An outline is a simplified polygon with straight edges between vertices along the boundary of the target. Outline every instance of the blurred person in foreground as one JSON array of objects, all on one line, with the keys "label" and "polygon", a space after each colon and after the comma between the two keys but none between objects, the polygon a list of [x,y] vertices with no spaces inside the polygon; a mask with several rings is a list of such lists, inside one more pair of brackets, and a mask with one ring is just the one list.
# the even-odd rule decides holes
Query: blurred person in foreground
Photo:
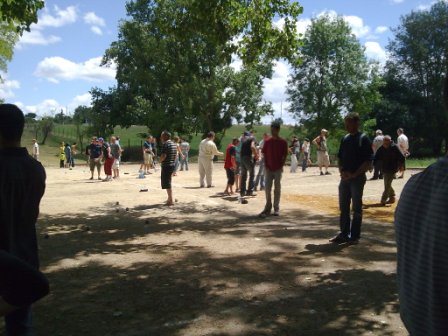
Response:
[{"label": "blurred person in foreground", "polygon": [[[395,214],[395,223],[397,247],[397,268],[400,309],[401,317],[409,333],[414,336],[448,336],[448,200],[448,156],[441,158],[422,172],[411,177],[403,189]],[[446,111],[448,111],[448,76],[445,80],[444,98]]]},{"label": "blurred person in foreground", "polygon": [[[0,263],[2,271],[0,275],[0,312],[5,316],[6,336],[33,335],[31,307],[32,302],[48,293],[48,284],[35,288],[30,294],[20,298],[24,293],[16,290],[22,288],[29,288],[35,276],[39,278],[38,267],[39,269],[38,247],[35,227],[39,211],[40,201],[44,193],[46,176],[45,171],[41,164],[30,156],[25,148],[21,147],[21,141],[24,125],[24,114],[17,106],[10,104],[0,104],[0,253]],[[19,270],[24,272],[21,277],[17,277],[17,281],[12,281]],[[28,281],[29,286],[23,284]],[[6,267],[7,272],[3,271]]]}]

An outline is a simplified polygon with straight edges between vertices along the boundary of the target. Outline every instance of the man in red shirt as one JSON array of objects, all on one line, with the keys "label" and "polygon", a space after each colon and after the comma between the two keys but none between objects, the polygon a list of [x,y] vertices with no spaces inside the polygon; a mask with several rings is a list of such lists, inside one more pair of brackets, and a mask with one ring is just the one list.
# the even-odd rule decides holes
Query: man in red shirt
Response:
[{"label": "man in red shirt", "polygon": [[281,191],[281,180],[283,169],[288,153],[288,145],[287,141],[279,136],[280,130],[280,124],[274,121],[271,125],[271,137],[265,141],[262,151],[265,159],[265,182],[266,204],[264,209],[260,216],[261,218],[265,218],[266,216],[270,215],[272,208],[271,191],[273,182],[274,180],[274,216],[279,216],[279,207]]}]

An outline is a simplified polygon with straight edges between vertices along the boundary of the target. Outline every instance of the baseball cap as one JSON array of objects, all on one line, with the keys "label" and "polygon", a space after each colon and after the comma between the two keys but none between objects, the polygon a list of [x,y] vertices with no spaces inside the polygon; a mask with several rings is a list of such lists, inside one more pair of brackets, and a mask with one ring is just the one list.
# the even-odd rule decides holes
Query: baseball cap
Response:
[{"label": "baseball cap", "polygon": [[382,130],[378,129],[377,129],[375,133],[378,134],[382,134]]},{"label": "baseball cap", "polygon": [[324,132],[328,133],[328,130],[327,130],[323,128],[321,131],[322,132]]},{"label": "baseball cap", "polygon": [[243,135],[246,136],[250,136],[251,135],[249,131],[244,131]]},{"label": "baseball cap", "polygon": [[100,137],[96,140],[101,141],[103,142],[105,140],[101,137]]}]

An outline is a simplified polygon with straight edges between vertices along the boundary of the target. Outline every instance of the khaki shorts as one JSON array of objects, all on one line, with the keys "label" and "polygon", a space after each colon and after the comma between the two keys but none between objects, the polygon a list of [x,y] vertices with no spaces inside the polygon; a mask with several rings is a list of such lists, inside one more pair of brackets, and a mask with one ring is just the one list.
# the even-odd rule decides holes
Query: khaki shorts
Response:
[{"label": "khaki shorts", "polygon": [[317,151],[317,162],[318,166],[324,166],[326,167],[330,165],[330,162],[328,152],[324,151]]},{"label": "khaki shorts", "polygon": [[97,159],[89,159],[89,166],[91,171],[94,171],[95,167],[98,169],[100,169],[101,165],[100,158],[95,158]]},{"label": "khaki shorts", "polygon": [[145,152],[143,156],[144,162],[144,164],[148,165],[152,165],[153,163],[153,159],[151,154]]},{"label": "khaki shorts", "polygon": [[112,169],[119,169],[120,159],[116,159],[115,157],[114,162],[112,166]]}]

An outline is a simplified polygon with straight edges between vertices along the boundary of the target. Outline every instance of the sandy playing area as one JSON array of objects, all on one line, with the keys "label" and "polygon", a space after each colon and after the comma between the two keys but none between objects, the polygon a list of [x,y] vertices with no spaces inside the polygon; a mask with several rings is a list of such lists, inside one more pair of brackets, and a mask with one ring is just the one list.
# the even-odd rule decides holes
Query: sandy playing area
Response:
[{"label": "sandy playing area", "polygon": [[[394,207],[377,207],[383,187],[382,180],[368,181],[365,188],[365,214],[362,237],[358,245],[347,246],[329,244],[328,239],[338,232],[337,186],[339,179],[336,168],[330,169],[332,176],[319,176],[316,168],[310,168],[308,172],[292,174],[285,168],[282,186],[281,216],[261,219],[257,216],[264,207],[264,191],[248,199],[249,204],[238,204],[236,196],[224,197],[220,194],[225,188],[225,172],[221,163],[215,165],[214,188],[199,188],[197,165],[191,165],[189,172],[180,172],[174,179],[174,195],[178,202],[172,207],[163,206],[167,194],[160,189],[160,172],[137,180],[137,165],[122,165],[122,178],[113,182],[90,181],[88,169],[83,165],[72,169],[47,168],[47,190],[42,202],[38,228],[42,269],[50,278],[52,293],[35,306],[35,324],[39,335],[51,336],[90,335],[407,335],[398,314],[393,216]],[[404,180],[395,180],[393,185],[398,194],[412,172],[408,171]]]}]

